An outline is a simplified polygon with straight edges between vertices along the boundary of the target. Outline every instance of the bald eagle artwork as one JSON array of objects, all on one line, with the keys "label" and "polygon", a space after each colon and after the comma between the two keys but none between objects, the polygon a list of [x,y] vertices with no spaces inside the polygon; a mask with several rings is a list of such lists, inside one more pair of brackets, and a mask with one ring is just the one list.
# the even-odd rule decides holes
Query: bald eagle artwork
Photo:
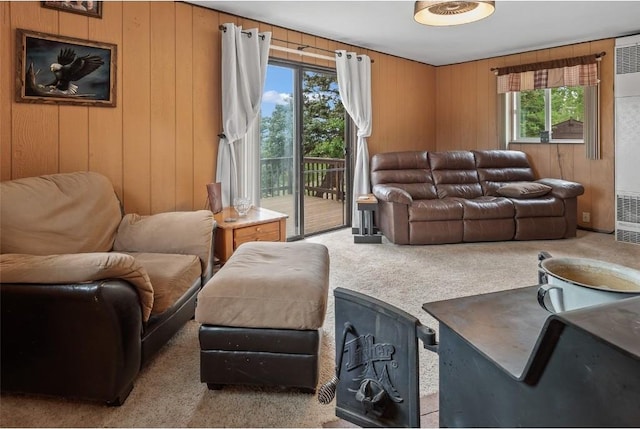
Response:
[{"label": "bald eagle artwork", "polygon": [[33,32],[27,30],[17,29],[18,45],[18,61],[16,85],[16,101],[22,102],[112,107],[116,106],[117,45],[110,43],[84,40],[63,36]]},{"label": "bald eagle artwork", "polygon": [[60,49],[56,62],[51,64],[50,69],[56,78],[45,87],[66,95],[77,94],[78,86],[72,83],[81,79],[94,71],[105,63],[98,55],[85,55],[81,57],[77,57],[75,51],[69,48]]}]

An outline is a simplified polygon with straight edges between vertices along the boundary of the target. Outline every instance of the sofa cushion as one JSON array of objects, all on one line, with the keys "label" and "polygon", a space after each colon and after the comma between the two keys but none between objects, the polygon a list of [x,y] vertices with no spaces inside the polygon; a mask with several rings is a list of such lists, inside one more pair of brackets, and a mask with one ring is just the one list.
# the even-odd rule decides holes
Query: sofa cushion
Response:
[{"label": "sofa cushion", "polygon": [[472,150],[475,160],[476,167],[480,169],[493,168],[514,168],[531,169],[525,152],[513,150],[495,150]]},{"label": "sofa cushion", "polygon": [[381,183],[376,180],[377,177],[375,173],[387,170],[426,170],[430,169],[426,151],[405,151],[403,152],[393,152],[381,153],[373,155],[371,161],[372,182],[374,184]]},{"label": "sofa cushion", "polygon": [[432,170],[432,171],[439,170],[475,170],[475,160],[471,151],[444,151],[442,152],[429,152],[428,155],[429,164]]},{"label": "sofa cushion", "polygon": [[195,255],[199,257],[201,265],[202,273],[207,273],[213,237],[212,230],[216,225],[210,210],[198,210],[196,211],[181,211],[160,213],[149,216],[141,216],[137,214],[128,214],[124,216],[118,228],[114,246],[114,251],[129,252],[156,253]]},{"label": "sofa cushion", "polygon": [[161,314],[179,300],[185,293],[196,281],[200,281],[201,269],[200,261],[198,257],[194,255],[164,254],[156,253],[126,253],[133,257],[137,263],[145,269],[153,286],[154,298],[151,314]]},{"label": "sofa cushion", "polygon": [[371,164],[371,181],[373,186],[384,184],[402,189],[408,193],[414,199],[420,199],[437,198],[436,190],[433,184],[433,180],[427,158],[427,152],[423,151],[408,151],[406,152],[395,152],[376,154],[372,157]]},{"label": "sofa cushion", "polygon": [[473,199],[460,199],[464,212],[463,218],[466,220],[491,219],[496,219],[513,218],[515,213],[514,206],[510,200],[506,198],[496,197],[480,197]]},{"label": "sofa cushion", "polygon": [[497,193],[502,196],[519,199],[523,199],[536,198],[548,194],[552,189],[551,187],[541,183],[533,182],[515,182],[504,185],[497,189]]},{"label": "sofa cushion", "polygon": [[434,200],[415,200],[409,208],[409,222],[432,221],[461,220],[463,217],[463,206],[460,199],[436,199]]},{"label": "sofa cushion", "polygon": [[499,195],[496,190],[506,182],[534,181],[534,175],[533,171],[524,152],[511,150],[477,150],[473,152],[480,182],[484,195],[493,196]]},{"label": "sofa cushion", "polygon": [[0,228],[2,235],[0,242],[0,253],[15,253],[37,255],[46,255],[88,252],[107,252],[111,250],[122,215],[120,205],[110,181],[103,175],[92,172],[76,172],[19,179],[0,183]]},{"label": "sofa cushion", "polygon": [[329,283],[329,257],[327,248],[323,245],[315,243],[250,242],[240,245],[226,263],[199,292],[195,316],[200,324],[255,328],[294,329],[316,329],[322,326],[325,318]]},{"label": "sofa cushion", "polygon": [[564,216],[564,204],[562,200],[548,195],[532,199],[512,199],[511,201],[515,209],[515,218],[540,217],[560,217]]},{"label": "sofa cushion", "polygon": [[462,198],[476,198],[483,195],[475,165],[474,155],[468,151],[448,151],[446,152],[429,152],[428,157],[432,171],[432,175],[437,192],[438,198],[449,198],[453,197]]}]

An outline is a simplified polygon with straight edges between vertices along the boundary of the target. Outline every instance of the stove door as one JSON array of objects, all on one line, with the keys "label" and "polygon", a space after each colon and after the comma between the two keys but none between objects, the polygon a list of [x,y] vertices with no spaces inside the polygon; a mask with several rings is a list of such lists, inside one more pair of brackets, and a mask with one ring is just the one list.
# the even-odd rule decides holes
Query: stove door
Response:
[{"label": "stove door", "polygon": [[363,427],[420,427],[418,367],[418,330],[421,326],[418,319],[399,309],[369,296],[341,288],[336,288],[334,292],[335,299],[336,355],[339,382],[336,389],[336,416]]}]

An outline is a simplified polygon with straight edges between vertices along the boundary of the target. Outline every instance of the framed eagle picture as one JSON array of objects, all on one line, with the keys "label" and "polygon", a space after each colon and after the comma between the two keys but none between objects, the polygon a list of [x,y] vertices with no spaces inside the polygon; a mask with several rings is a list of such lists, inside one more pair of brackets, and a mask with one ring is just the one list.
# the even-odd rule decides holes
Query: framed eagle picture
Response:
[{"label": "framed eagle picture", "polygon": [[16,102],[112,107],[116,105],[117,46],[113,44],[42,33],[17,28],[16,39],[17,50],[16,73]]}]

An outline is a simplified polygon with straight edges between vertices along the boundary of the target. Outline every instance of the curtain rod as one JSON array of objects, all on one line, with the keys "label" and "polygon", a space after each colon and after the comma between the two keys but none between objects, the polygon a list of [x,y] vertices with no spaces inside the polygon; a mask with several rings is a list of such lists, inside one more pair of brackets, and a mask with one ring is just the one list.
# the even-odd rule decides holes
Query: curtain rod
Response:
[{"label": "curtain rod", "polygon": [[570,58],[554,60],[545,61],[520,65],[512,66],[499,67],[491,68],[490,71],[498,72],[501,69],[518,68],[522,68],[529,67],[534,65],[551,64],[555,62],[566,60],[571,60],[578,59],[586,57],[595,56],[596,61],[601,61],[601,58],[607,54],[603,51],[596,54],[592,54],[581,56]]},{"label": "curtain rod", "polygon": [[295,49],[284,47],[277,45],[271,45],[270,48],[271,49],[278,51],[286,52],[303,56],[307,56],[336,62],[335,57],[331,57],[323,55],[304,51],[299,49]]},{"label": "curtain rod", "polygon": [[[327,49],[316,47],[309,45],[303,45],[299,43],[275,38],[272,37],[271,40],[280,42],[285,43],[299,45],[295,50],[290,48],[283,47],[276,45],[269,46],[271,49],[307,56],[309,56],[322,59],[335,61],[335,58],[322,55],[305,52],[304,49],[309,48],[323,51],[339,55],[340,57],[343,53]],[[226,25],[219,25],[219,30],[226,31]],[[251,38],[252,33],[245,31],[240,31],[244,34],[246,34]],[[262,39],[264,39],[264,35],[257,35]],[[351,54],[347,54],[347,58],[351,58]],[[371,63],[375,63],[373,59],[371,59]],[[360,56],[357,60],[361,61]]]}]

